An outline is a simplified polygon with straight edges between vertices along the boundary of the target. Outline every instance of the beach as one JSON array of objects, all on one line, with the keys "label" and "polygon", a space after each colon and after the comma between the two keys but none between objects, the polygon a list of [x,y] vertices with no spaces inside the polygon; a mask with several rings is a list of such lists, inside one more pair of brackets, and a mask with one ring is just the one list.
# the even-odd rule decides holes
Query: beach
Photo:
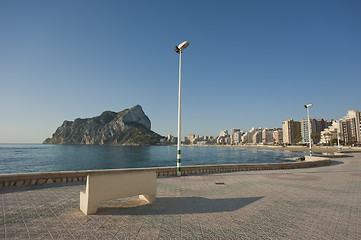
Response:
[{"label": "beach", "polygon": [[[228,145],[223,145],[226,147],[247,148],[255,149],[272,150],[282,151],[297,152],[309,153],[309,147],[305,146],[284,146],[264,145],[232,145],[234,146]],[[312,151],[314,154],[329,153],[334,153],[338,151],[338,150],[337,146],[312,146]],[[341,153],[357,152],[361,152],[361,147],[341,147]],[[223,146],[221,145],[213,145],[216,146]]]}]

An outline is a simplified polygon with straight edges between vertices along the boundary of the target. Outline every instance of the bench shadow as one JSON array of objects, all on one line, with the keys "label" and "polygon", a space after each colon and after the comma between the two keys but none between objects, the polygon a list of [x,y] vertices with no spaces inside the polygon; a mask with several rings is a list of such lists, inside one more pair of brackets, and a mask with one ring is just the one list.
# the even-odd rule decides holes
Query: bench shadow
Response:
[{"label": "bench shadow", "polygon": [[98,208],[97,215],[152,215],[175,214],[183,214],[206,213],[229,212],[237,210],[259,200],[264,197],[235,198],[210,199],[201,197],[161,197],[156,199],[153,204],[149,204],[134,206],[122,206],[108,207]]},{"label": "bench shadow", "polygon": [[53,189],[65,187],[79,186],[83,185],[85,190],[86,182],[68,182],[66,183],[54,183],[39,185],[22,186],[18,187],[9,187],[0,189],[0,194],[3,193],[9,193],[22,192],[38,190],[49,189]]},{"label": "bench shadow", "polygon": [[331,162],[330,166],[336,165],[340,165],[345,163],[344,162],[335,160],[331,160]]}]

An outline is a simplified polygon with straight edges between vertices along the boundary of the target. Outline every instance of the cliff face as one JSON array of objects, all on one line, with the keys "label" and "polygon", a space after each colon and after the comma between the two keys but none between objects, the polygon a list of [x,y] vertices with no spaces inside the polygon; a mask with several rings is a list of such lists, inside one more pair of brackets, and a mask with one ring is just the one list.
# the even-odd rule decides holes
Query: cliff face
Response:
[{"label": "cliff face", "polygon": [[111,144],[116,145],[120,144],[127,145],[149,145],[158,143],[161,137],[160,135],[150,130],[151,128],[151,123],[149,119],[145,114],[140,106],[136,104],[133,108],[124,110],[118,113],[109,111],[105,111],[99,116],[86,119],[82,119],[78,118],[73,121],[65,121],[56,131],[51,138],[46,139],[43,143],[46,144]]}]

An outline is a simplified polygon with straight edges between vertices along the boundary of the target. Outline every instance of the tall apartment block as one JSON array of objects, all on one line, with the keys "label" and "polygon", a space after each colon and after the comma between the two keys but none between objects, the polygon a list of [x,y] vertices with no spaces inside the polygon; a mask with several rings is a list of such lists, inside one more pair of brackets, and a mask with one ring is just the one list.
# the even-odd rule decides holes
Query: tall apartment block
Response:
[{"label": "tall apartment block", "polygon": [[285,121],[282,122],[283,136],[283,143],[286,144],[290,144],[299,142],[301,139],[301,123],[292,119]]},{"label": "tall apartment block", "polygon": [[[324,119],[317,119],[310,118],[311,126],[311,134],[314,133],[319,133],[325,129],[325,126],[331,126],[332,124],[332,120],[328,121],[329,120],[325,121]],[[301,120],[301,129],[302,143],[309,143],[309,135],[308,120],[309,119],[305,118]],[[317,136],[317,138],[312,138],[312,140],[314,143],[318,143],[320,140],[320,136]]]},{"label": "tall apartment block", "polygon": [[262,143],[265,144],[269,144],[273,143],[274,139],[273,140],[273,135],[274,129],[270,129],[266,128],[262,130]]},{"label": "tall apartment block", "polygon": [[361,141],[361,113],[357,110],[349,110],[347,115],[343,118],[333,122],[333,125],[326,128],[321,132],[321,136],[322,140],[321,143],[330,143],[333,139],[337,139],[337,129],[339,132],[339,136],[341,141],[345,143],[349,144],[357,142],[360,143]]},{"label": "tall apartment block", "polygon": [[274,143],[275,142],[277,144],[283,144],[283,130],[277,130],[273,132]]},{"label": "tall apartment block", "polygon": [[[305,143],[309,143],[309,131],[308,120],[309,119],[305,118],[301,120],[301,130],[302,142]],[[312,118],[310,118],[311,128],[311,134],[317,132],[317,120]]]},{"label": "tall apartment block", "polygon": [[361,113],[357,110],[349,110],[347,116],[346,116],[338,121],[340,121],[341,135],[342,140],[347,142],[348,143],[359,142],[360,144],[361,140]]}]

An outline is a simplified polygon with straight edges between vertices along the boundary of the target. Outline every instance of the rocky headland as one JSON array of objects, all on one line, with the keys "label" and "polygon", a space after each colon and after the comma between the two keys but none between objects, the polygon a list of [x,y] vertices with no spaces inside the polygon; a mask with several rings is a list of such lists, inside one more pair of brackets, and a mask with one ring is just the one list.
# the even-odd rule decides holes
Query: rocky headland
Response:
[{"label": "rocky headland", "polygon": [[151,121],[145,114],[141,106],[137,105],[129,109],[126,109],[120,112],[105,111],[101,115],[92,118],[82,119],[78,118],[73,121],[64,121],[62,125],[58,128],[51,138],[48,138],[42,143],[47,144],[93,144],[126,145],[154,145],[158,143],[162,136],[156,133],[151,130]]}]

